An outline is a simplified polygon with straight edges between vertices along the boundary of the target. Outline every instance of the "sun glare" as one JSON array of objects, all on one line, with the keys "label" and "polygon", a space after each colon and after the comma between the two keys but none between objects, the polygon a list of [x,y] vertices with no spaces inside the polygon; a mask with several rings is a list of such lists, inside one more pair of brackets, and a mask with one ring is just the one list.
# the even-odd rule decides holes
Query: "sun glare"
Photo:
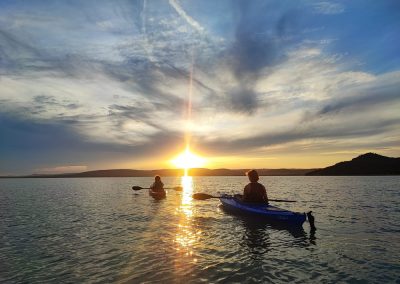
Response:
[{"label": "sun glare", "polygon": [[190,151],[189,147],[187,147],[186,150],[171,161],[177,168],[181,168],[186,170],[185,171],[186,173],[188,169],[193,168],[197,168],[203,166],[205,163],[205,159],[199,156],[194,154]]}]

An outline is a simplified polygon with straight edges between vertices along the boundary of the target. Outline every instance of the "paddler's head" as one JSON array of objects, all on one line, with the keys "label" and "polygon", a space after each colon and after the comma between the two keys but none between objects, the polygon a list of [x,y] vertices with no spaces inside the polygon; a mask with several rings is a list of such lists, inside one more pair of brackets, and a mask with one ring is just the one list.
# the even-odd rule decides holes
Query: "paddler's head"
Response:
[{"label": "paddler's head", "polygon": [[259,180],[259,176],[256,170],[251,170],[246,173],[246,174],[248,177],[251,183],[252,182],[257,182]]},{"label": "paddler's head", "polygon": [[161,182],[161,177],[158,175],[155,176],[155,181],[157,182]]}]

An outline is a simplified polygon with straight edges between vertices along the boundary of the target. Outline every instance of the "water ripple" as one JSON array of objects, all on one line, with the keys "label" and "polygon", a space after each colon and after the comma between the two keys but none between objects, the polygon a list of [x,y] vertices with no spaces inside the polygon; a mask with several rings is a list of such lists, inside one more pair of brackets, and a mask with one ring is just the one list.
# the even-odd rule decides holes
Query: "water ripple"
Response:
[{"label": "water ripple", "polygon": [[[169,283],[263,283],[267,282],[316,283],[359,282],[384,283],[399,281],[399,266],[400,246],[398,240],[400,213],[400,203],[398,190],[399,177],[262,177],[262,182],[266,184],[271,197],[295,199],[298,203],[278,204],[287,209],[302,212],[313,210],[316,218],[318,230],[311,233],[306,222],[302,229],[274,226],[267,223],[255,223],[250,220],[227,214],[219,206],[218,200],[196,201],[188,199],[185,193],[168,192],[167,199],[160,201],[151,200],[146,191],[134,193],[130,189],[132,185],[147,185],[151,183],[151,178],[69,179],[19,179],[0,180],[0,283]],[[192,180],[195,190],[213,194],[240,192],[246,181],[241,177],[202,177]],[[165,184],[177,185],[180,181],[174,178],[165,178]]]}]

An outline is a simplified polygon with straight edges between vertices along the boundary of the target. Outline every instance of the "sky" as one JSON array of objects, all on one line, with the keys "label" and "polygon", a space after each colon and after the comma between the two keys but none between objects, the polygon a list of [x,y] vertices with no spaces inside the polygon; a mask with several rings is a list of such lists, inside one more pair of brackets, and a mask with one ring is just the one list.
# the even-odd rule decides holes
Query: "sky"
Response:
[{"label": "sky", "polygon": [[0,0],[0,174],[55,173],[117,168],[146,169],[172,168],[170,160],[184,150],[186,141],[190,141],[191,150],[206,159],[208,168],[312,168],[323,167],[369,152],[395,157],[400,157],[400,1],[394,0],[311,1],[207,0],[70,1],[12,1]]}]

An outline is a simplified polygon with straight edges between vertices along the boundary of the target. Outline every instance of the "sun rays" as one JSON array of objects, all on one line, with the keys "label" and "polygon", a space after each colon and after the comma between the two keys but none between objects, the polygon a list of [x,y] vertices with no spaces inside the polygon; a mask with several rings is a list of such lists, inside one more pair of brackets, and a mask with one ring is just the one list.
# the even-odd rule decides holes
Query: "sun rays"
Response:
[{"label": "sun rays", "polygon": [[180,168],[184,169],[184,175],[187,176],[189,168],[196,168],[204,166],[206,163],[206,159],[195,154],[191,152],[189,146],[187,146],[184,152],[183,152],[171,161],[172,164],[178,168]]}]

